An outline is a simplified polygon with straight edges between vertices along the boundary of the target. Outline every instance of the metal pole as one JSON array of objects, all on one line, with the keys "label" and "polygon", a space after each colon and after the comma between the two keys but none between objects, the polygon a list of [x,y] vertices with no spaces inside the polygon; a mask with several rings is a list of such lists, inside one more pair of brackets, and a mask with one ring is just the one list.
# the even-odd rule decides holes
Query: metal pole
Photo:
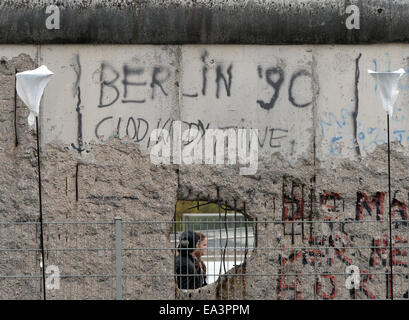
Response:
[{"label": "metal pole", "polygon": [[390,273],[390,282],[391,300],[393,300],[393,273],[392,252],[392,231],[391,210],[391,175],[390,154],[390,139],[389,118],[389,114],[387,114],[387,124],[388,146],[388,176],[389,206],[389,251]]},{"label": "metal pole", "polygon": [[122,257],[121,253],[122,245],[122,233],[121,235],[122,224],[121,217],[115,217],[115,243],[116,249],[115,247],[116,253],[116,300],[122,300]]},{"label": "metal pole", "polygon": [[42,264],[42,269],[43,291],[43,299],[46,300],[45,267],[44,247],[43,234],[43,224],[42,203],[41,173],[40,169],[41,165],[40,160],[40,154],[39,133],[38,116],[36,116],[36,124],[37,146],[37,151],[38,173],[39,195],[40,217],[40,241],[42,260],[41,258]]},{"label": "metal pole", "polygon": [[[18,140],[17,123],[17,96],[16,83],[17,77],[15,77],[15,84],[14,101],[14,120],[15,138],[15,147],[17,147],[19,143]],[[17,74],[17,69],[15,69],[15,74]]]}]

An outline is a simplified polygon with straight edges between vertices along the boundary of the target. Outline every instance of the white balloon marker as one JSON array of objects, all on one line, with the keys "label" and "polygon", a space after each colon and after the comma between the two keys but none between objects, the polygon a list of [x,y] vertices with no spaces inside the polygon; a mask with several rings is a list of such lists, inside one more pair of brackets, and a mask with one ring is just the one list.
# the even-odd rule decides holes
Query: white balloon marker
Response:
[{"label": "white balloon marker", "polygon": [[51,77],[54,73],[49,70],[45,65],[43,65],[36,69],[22,72],[16,74],[16,87],[17,93],[21,99],[27,106],[30,110],[30,114],[28,118],[28,122],[31,127],[34,123],[36,117],[38,117],[39,113],[40,104],[43,93],[46,86]]},{"label": "white balloon marker", "polygon": [[40,104],[43,93],[46,86],[51,77],[54,73],[49,70],[45,65],[43,65],[37,69],[21,72],[16,74],[16,90],[18,95],[30,110],[30,114],[28,118],[28,123],[31,127],[36,122],[37,148],[38,178],[39,189],[40,218],[40,230],[41,254],[40,269],[42,269],[43,279],[43,299],[46,300],[46,286],[44,252],[43,229],[42,199],[41,176],[40,150],[39,135],[39,123],[38,119],[40,108]]},{"label": "white balloon marker", "polygon": [[397,99],[399,92],[398,87],[398,83],[402,75],[405,74],[405,69],[401,68],[393,72],[376,72],[368,69],[368,73],[372,75],[375,79],[378,85],[380,97],[382,101],[383,109],[388,113],[391,118],[393,114],[393,107]]},{"label": "white balloon marker", "polygon": [[379,90],[380,97],[382,101],[383,108],[387,113],[387,125],[388,147],[388,173],[389,203],[389,254],[390,282],[390,296],[393,301],[393,276],[392,253],[392,232],[391,209],[392,205],[391,196],[391,176],[390,153],[390,128],[389,124],[390,120],[389,118],[393,116],[393,108],[396,101],[399,93],[398,84],[400,79],[405,72],[404,68],[401,68],[393,72],[376,72],[368,69],[368,73],[372,75],[375,79],[377,83]]}]

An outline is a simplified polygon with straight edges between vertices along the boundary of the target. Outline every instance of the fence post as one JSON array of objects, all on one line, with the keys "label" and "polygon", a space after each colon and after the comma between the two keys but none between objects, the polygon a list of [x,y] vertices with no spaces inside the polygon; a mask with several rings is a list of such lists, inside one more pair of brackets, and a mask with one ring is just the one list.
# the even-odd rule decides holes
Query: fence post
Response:
[{"label": "fence post", "polygon": [[122,245],[122,224],[121,217],[115,217],[115,241],[116,263],[116,300],[122,300],[122,257],[121,253]]}]

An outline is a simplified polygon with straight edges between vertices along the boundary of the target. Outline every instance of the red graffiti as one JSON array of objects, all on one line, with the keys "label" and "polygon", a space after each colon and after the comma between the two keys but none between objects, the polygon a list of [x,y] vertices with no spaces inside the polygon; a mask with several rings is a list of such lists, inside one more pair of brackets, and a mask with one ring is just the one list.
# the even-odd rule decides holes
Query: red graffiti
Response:
[{"label": "red graffiti", "polygon": [[363,208],[368,212],[371,217],[376,209],[376,219],[382,221],[384,212],[384,206],[385,192],[377,192],[375,196],[370,201],[367,195],[363,192],[357,192],[356,213],[356,220],[364,220],[363,215]]},{"label": "red graffiti", "polygon": [[300,276],[301,272],[297,272],[295,284],[294,282],[289,284],[285,282],[285,281],[288,276],[284,275],[280,275],[278,281],[278,285],[277,290],[279,296],[277,300],[281,300],[285,299],[285,295],[284,297],[285,292],[291,291],[294,292],[296,301],[297,300],[301,300],[302,298],[301,283]]},{"label": "red graffiti", "polygon": [[[323,251],[319,249],[307,248],[303,250],[296,250],[289,255],[288,256],[280,255],[280,266],[284,266],[288,263],[293,263],[293,262],[301,259],[302,257],[302,264],[305,265],[310,264],[308,265],[315,266],[316,264],[321,267],[323,261],[326,256],[324,251]],[[282,246],[283,251],[284,250],[284,246]]]},{"label": "red graffiti", "polygon": [[360,276],[361,280],[360,282],[360,286],[359,290],[364,293],[367,297],[371,299],[375,299],[375,295],[365,286],[364,285],[368,284],[369,281],[372,280],[372,274],[368,273],[370,272],[366,270],[360,270]]},{"label": "red graffiti", "polygon": [[324,260],[326,256],[324,251],[323,251],[319,249],[305,249],[307,250],[303,251],[303,265],[308,264],[312,266],[322,266]]},{"label": "red graffiti", "polygon": [[324,299],[328,299],[332,300],[335,298],[337,290],[336,281],[335,277],[333,275],[325,274],[319,276],[324,279],[329,279],[329,283],[331,284],[331,291],[329,292],[323,292],[321,282],[318,277],[315,284],[315,290],[316,294]]},{"label": "red graffiti", "polygon": [[[408,267],[407,258],[408,254],[406,248],[394,248],[396,249],[392,249],[392,264],[396,266],[401,266]],[[406,238],[400,238],[399,236],[395,235],[395,244],[406,244],[408,243],[408,239]],[[394,258],[397,257],[404,257],[404,260],[399,260]]]},{"label": "red graffiti", "polygon": [[[383,235],[383,239],[372,239],[371,256],[370,254],[369,265],[371,266],[375,266],[379,264],[379,258],[382,262],[382,266],[386,266],[387,258],[386,249],[387,251],[388,242],[386,236],[387,235]],[[382,245],[381,243],[382,240]]]},{"label": "red graffiti", "polygon": [[[285,256],[280,255],[280,262],[281,266],[283,266],[288,262],[292,263],[296,260],[297,260],[302,257],[303,252],[301,251],[296,251],[292,253],[287,257],[289,258],[283,257]],[[284,247],[283,248],[284,250]]]},{"label": "red graffiti", "polygon": [[[351,241],[347,235],[342,235],[342,237],[338,235],[335,235],[335,237],[330,236],[329,240],[330,246],[334,247],[334,249],[338,259],[339,259],[347,265],[351,265],[353,260],[349,258],[346,254],[348,248],[352,248],[353,246],[351,242]],[[338,242],[342,245],[339,247],[335,246]]]},{"label": "red graffiti", "polygon": [[401,202],[394,198],[392,202],[391,213],[393,219],[395,217],[395,213],[399,214],[402,220],[409,220],[409,217],[407,211],[406,206],[404,202]]},{"label": "red graffiti", "polygon": [[[372,244],[371,253],[369,263],[370,266],[375,266],[379,264],[379,260],[381,260],[383,266],[386,266],[387,261],[388,257],[387,250],[389,247],[387,235],[383,235],[383,239],[373,239]],[[406,250],[399,248],[392,248],[392,265],[397,266],[402,266],[407,267],[408,265],[406,261],[408,254]],[[399,244],[403,243],[404,244],[408,243],[408,239],[400,238],[399,236],[395,236],[395,244]],[[404,260],[396,259],[396,257],[404,257]]]},{"label": "red graffiti", "polygon": [[[329,212],[339,212],[339,211],[336,205],[337,201],[342,200],[341,193],[329,192],[324,191],[324,193],[320,195],[320,199],[321,207]],[[325,221],[326,220],[332,220],[332,216],[324,216]],[[328,202],[331,201],[331,203]]]},{"label": "red graffiti", "polygon": [[308,240],[309,245],[314,246],[325,246],[327,243],[327,237],[325,236],[319,237],[321,236],[317,236],[313,237],[311,235]]}]

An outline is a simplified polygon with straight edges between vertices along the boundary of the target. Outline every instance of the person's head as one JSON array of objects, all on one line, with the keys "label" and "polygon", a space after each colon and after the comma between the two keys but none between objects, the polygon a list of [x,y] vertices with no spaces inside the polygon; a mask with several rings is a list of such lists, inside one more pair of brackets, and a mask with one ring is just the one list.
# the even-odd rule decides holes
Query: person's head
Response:
[{"label": "person's head", "polygon": [[205,235],[203,233],[199,232],[194,232],[196,233],[198,237],[198,241],[196,244],[196,249],[192,254],[196,255],[198,257],[202,256],[207,248],[207,239]]},{"label": "person's head", "polygon": [[190,231],[185,231],[181,234],[178,249],[181,254],[185,255],[190,254],[199,257],[202,255],[207,247],[207,241],[206,237],[203,233],[191,231],[189,230]]},{"label": "person's head", "polygon": [[199,241],[199,235],[195,232],[188,230],[190,231],[184,231],[180,236],[179,244],[178,248],[179,252],[183,255],[192,254],[196,249],[197,244]]}]

